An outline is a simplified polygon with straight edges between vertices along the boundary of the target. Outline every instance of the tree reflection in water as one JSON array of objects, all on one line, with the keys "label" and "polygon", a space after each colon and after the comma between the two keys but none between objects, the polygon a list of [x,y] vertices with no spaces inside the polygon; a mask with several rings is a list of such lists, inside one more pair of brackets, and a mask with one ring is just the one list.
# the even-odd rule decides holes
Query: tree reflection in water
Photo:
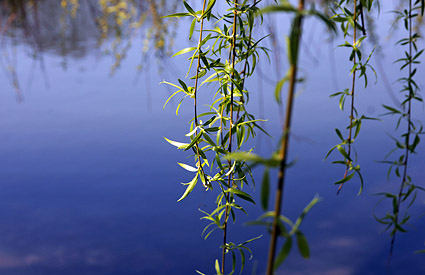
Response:
[{"label": "tree reflection in water", "polygon": [[111,75],[120,66],[135,39],[141,41],[141,61],[136,69],[141,70],[149,57],[148,52],[153,51],[156,58],[161,59],[170,53],[174,40],[177,25],[175,20],[161,20],[161,16],[174,12],[177,6],[178,1],[152,0],[100,0],[96,1],[82,0],[43,1],[27,0],[0,0],[0,21],[1,49],[0,62],[16,92],[18,100],[22,100],[22,91],[19,79],[16,71],[17,67],[16,46],[25,45],[27,54],[34,58],[34,71],[39,66],[48,85],[43,58],[44,53],[61,56],[63,69],[67,68],[69,58],[76,59],[83,58],[93,52],[112,57],[114,63],[111,68]]}]

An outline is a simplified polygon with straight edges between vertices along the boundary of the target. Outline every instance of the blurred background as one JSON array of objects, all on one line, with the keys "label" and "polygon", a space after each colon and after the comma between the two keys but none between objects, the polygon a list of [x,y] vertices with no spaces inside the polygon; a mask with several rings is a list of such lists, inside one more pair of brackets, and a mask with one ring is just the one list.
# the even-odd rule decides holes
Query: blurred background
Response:
[{"label": "blurred background", "polygon": [[[161,19],[164,15],[181,11],[183,2],[177,0],[61,0],[0,0],[0,274],[196,274],[195,269],[213,275],[215,259],[220,257],[221,232],[217,231],[206,240],[200,235],[204,226],[199,209],[212,210],[215,195],[199,186],[185,201],[176,202],[185,189],[180,183],[190,180],[190,176],[176,164],[189,157],[166,142],[164,137],[179,141],[188,132],[192,111],[192,102],[184,102],[177,117],[174,112],[178,101],[171,101],[164,110],[163,105],[174,90],[159,82],[166,80],[172,82],[185,76],[188,65],[187,56],[169,57],[176,52],[197,42],[188,40],[189,20]],[[333,129],[346,127],[349,115],[339,110],[337,101],[328,96],[350,86],[348,51],[336,46],[344,41],[343,36],[331,36],[316,19],[306,19],[301,51],[301,74],[306,80],[299,87],[295,103],[293,130],[290,145],[290,159],[298,162],[288,171],[283,210],[286,216],[296,218],[316,193],[323,199],[305,219],[302,228],[310,244],[311,259],[305,260],[294,250],[280,269],[282,274],[385,274],[390,238],[374,217],[390,209],[391,205],[379,204],[378,192],[397,190],[398,180],[386,177],[387,166],[379,163],[394,146],[388,134],[394,133],[395,121],[390,117],[365,123],[355,145],[365,180],[365,188],[361,196],[356,196],[359,186],[358,180],[349,181],[338,197],[333,183],[342,177],[345,170],[324,159],[328,150],[339,141]],[[270,63],[264,55],[255,74],[246,84],[252,94],[248,106],[257,118],[269,119],[262,125],[274,138],[260,135],[251,144],[259,155],[268,156],[275,150],[280,137],[283,112],[274,99],[274,87],[287,71],[284,42],[289,20],[285,15],[268,16],[255,34],[257,38],[272,33],[262,44],[272,50]],[[381,1],[381,13],[370,19],[372,43],[364,45],[367,52],[378,46],[371,62],[378,74],[377,84],[371,73],[367,90],[359,82],[356,100],[359,113],[376,117],[385,112],[380,104],[392,105],[401,99],[396,81],[400,76],[399,67],[392,62],[403,55],[403,49],[394,43],[404,36],[402,26],[393,25],[394,15],[389,13],[403,1]],[[413,216],[408,234],[398,234],[392,264],[393,274],[425,274],[424,254],[413,254],[425,246],[424,196],[420,196],[411,212]],[[250,245],[254,255],[245,268],[244,274],[264,274],[269,238],[265,228],[230,225],[229,238],[236,243],[260,235],[264,236]],[[423,184],[425,161],[424,154],[425,144],[421,143],[417,155],[412,156],[409,170],[414,182]],[[238,214],[241,222],[255,220],[262,212],[260,205],[244,205],[250,215]],[[254,169],[256,184],[249,192],[257,199],[263,170]],[[205,87],[200,93],[205,105],[214,94],[214,88]],[[423,121],[424,105],[416,105],[414,115]],[[425,84],[418,75],[418,82],[423,91]],[[200,9],[200,3],[189,1],[192,6]],[[425,70],[423,62],[417,71]]]}]

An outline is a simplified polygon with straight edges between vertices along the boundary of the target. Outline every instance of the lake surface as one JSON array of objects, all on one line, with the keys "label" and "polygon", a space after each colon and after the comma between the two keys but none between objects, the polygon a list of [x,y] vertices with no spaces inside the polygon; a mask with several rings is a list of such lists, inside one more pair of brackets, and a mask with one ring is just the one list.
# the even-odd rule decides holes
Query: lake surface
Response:
[{"label": "lake surface", "polygon": [[[187,156],[166,142],[163,137],[180,141],[189,128],[188,122],[192,116],[191,102],[184,103],[178,117],[173,110],[178,102],[174,101],[163,110],[163,104],[173,91],[160,83],[164,79],[171,82],[184,77],[187,65],[184,57],[169,59],[166,48],[157,50],[154,45],[143,54],[150,28],[156,24],[148,19],[141,29],[125,36],[115,49],[127,50],[119,67],[115,66],[114,35],[109,33],[100,44],[95,28],[91,30],[89,22],[82,21],[64,36],[65,40],[59,40],[60,28],[51,28],[52,33],[44,33],[48,28],[40,28],[41,46],[24,35],[4,38],[2,46],[0,88],[0,274],[196,274],[195,270],[214,275],[214,260],[221,257],[219,246],[221,237],[218,231],[205,241],[201,235],[204,224],[198,208],[209,211],[215,195],[198,186],[194,192],[182,202],[176,202],[185,189],[179,183],[189,180],[190,176],[176,164],[185,160]],[[276,274],[385,274],[390,238],[373,216],[390,209],[390,205],[378,204],[379,198],[373,194],[387,190],[396,190],[398,180],[386,180],[386,166],[378,163],[394,145],[387,133],[393,133],[394,121],[388,117],[382,122],[365,122],[356,144],[366,186],[361,196],[357,196],[358,182],[354,180],[345,185],[339,197],[333,184],[345,170],[324,160],[327,151],[338,142],[333,129],[347,124],[348,114],[339,112],[337,101],[328,98],[330,94],[349,86],[347,52],[334,47],[341,39],[328,44],[317,21],[307,20],[301,60],[303,73],[307,79],[300,94],[296,98],[292,138],[290,142],[290,159],[297,159],[297,164],[288,171],[283,210],[286,216],[295,218],[316,193],[323,199],[306,218],[302,228],[310,244],[311,259],[303,260],[295,248]],[[264,60],[260,61],[261,72],[246,83],[253,91],[249,105],[256,117],[269,119],[264,125],[273,137],[260,136],[254,144],[258,153],[267,157],[276,148],[282,119],[274,99],[275,67]],[[425,248],[424,196],[419,196],[412,213],[411,227],[407,234],[398,234],[391,266],[392,274],[425,274],[425,255],[413,252]],[[250,245],[255,257],[245,267],[244,274],[264,274],[269,237],[263,228],[230,225],[229,237],[235,244],[259,235],[264,237]],[[381,104],[393,104],[380,77],[376,86],[372,83],[367,90],[360,90],[356,99],[360,113],[376,117],[384,112]],[[396,33],[391,39],[381,38],[384,56],[382,63],[391,84],[399,77],[398,67],[391,64],[403,51],[393,43],[398,40]],[[412,156],[409,170],[414,182],[423,182],[425,162],[424,153],[425,143],[421,143],[417,155]],[[176,30],[175,44],[171,49],[171,53],[189,45],[186,29],[188,22],[181,20]],[[246,205],[250,216],[239,215],[240,222],[254,220],[262,213],[259,205]],[[253,170],[257,181],[256,188],[249,191],[258,199],[262,170]],[[424,106],[416,105],[415,115],[423,121]],[[389,24],[381,24],[379,33],[387,34]],[[383,11],[381,21],[390,22],[391,17]],[[418,84],[425,89],[423,78],[418,77]],[[19,90],[12,84],[18,80]]]}]

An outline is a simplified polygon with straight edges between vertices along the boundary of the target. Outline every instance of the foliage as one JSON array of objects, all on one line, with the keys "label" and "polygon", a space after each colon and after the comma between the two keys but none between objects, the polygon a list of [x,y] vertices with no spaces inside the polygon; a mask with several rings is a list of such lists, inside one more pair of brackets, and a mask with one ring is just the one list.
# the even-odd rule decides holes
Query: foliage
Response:
[{"label": "foliage", "polygon": [[[171,144],[185,151],[189,150],[193,152],[194,160],[194,165],[179,164],[182,168],[196,174],[188,184],[185,191],[178,201],[184,200],[193,190],[199,179],[207,190],[217,189],[216,209],[210,213],[200,210],[205,215],[201,218],[209,222],[204,231],[206,239],[215,229],[221,229],[223,233],[221,268],[218,259],[216,263],[217,274],[224,274],[226,254],[232,254],[232,274],[235,269],[236,259],[234,251],[239,250],[242,260],[241,271],[244,265],[244,250],[247,250],[246,244],[256,239],[251,239],[238,246],[227,240],[227,230],[229,217],[236,221],[236,210],[247,213],[239,201],[245,201],[255,203],[250,194],[242,190],[250,183],[251,171],[245,160],[223,159],[234,151],[242,149],[249,138],[256,137],[255,129],[263,130],[258,124],[259,120],[249,113],[246,107],[249,97],[249,93],[244,85],[246,78],[253,74],[259,58],[259,51],[267,52],[259,43],[263,39],[255,40],[252,36],[252,31],[254,27],[258,1],[252,4],[227,1],[228,7],[225,14],[221,16],[212,13],[217,1],[212,0],[203,2],[202,10],[196,12],[187,2],[183,2],[186,11],[165,16],[169,18],[191,17],[192,21],[189,31],[189,40],[193,37],[197,22],[199,26],[199,37],[197,45],[185,48],[177,52],[174,56],[190,54],[186,81],[178,79],[178,84],[163,82],[177,89],[170,97],[165,104],[173,97],[182,95],[176,110],[177,115],[183,100],[192,98],[194,102],[194,116],[190,124],[189,132],[186,136],[190,139],[185,143],[176,142],[166,139]],[[206,112],[198,114],[198,95],[201,90],[211,89],[213,85],[214,95],[209,103],[209,108]],[[215,27],[211,29],[204,29],[204,21],[213,22]],[[205,119],[206,123],[199,119]]]},{"label": "foliage", "polygon": [[[416,80],[417,69],[416,67],[420,62],[420,58],[425,49],[418,49],[417,42],[420,37],[418,33],[413,30],[412,19],[418,16],[424,14],[424,1],[416,0],[415,2],[409,0],[409,7],[402,12],[394,11],[398,16],[398,20],[401,20],[408,35],[397,42],[397,45],[404,46],[405,48],[403,57],[394,62],[400,65],[400,70],[407,75],[396,80],[403,86],[400,92],[404,98],[400,106],[393,106],[383,105],[386,112],[385,115],[397,116],[396,130],[403,126],[408,128],[397,137],[391,136],[395,143],[395,147],[387,156],[383,163],[389,164],[388,175],[389,179],[391,172],[401,181],[399,187],[398,193],[382,192],[378,194],[384,198],[390,200],[392,205],[392,211],[387,213],[382,217],[376,217],[376,220],[386,226],[385,230],[390,230],[391,241],[389,261],[392,257],[397,232],[407,232],[406,226],[411,218],[408,209],[412,206],[416,199],[418,191],[425,191],[424,188],[414,183],[408,173],[409,161],[409,156],[416,153],[420,139],[420,135],[424,134],[423,127],[420,121],[416,121],[413,117],[412,110],[414,102],[424,102],[419,92],[420,88]],[[399,155],[388,159],[397,152]],[[403,203],[408,204],[403,207]]]},{"label": "foliage", "polygon": [[[114,58],[112,74],[126,57],[136,30],[150,17],[151,23],[146,29],[142,53],[155,47],[157,56],[164,57],[173,44],[173,27],[181,17],[192,21],[188,28],[189,45],[173,54],[178,58],[188,57],[187,76],[162,82],[175,90],[165,103],[164,109],[170,100],[177,99],[176,116],[185,101],[193,102],[193,118],[189,122],[188,133],[177,142],[165,137],[166,141],[178,149],[192,154],[191,163],[178,163],[190,176],[178,201],[183,201],[202,183],[202,188],[215,194],[215,208],[210,212],[201,210],[201,220],[207,222],[202,234],[205,239],[217,232],[223,233],[223,242],[220,246],[223,258],[215,260],[214,267],[217,274],[244,272],[246,258],[252,258],[253,254],[249,246],[251,242],[260,240],[261,235],[236,244],[228,234],[229,221],[239,222],[239,213],[247,214],[246,205],[256,203],[252,190],[247,188],[254,185],[253,172],[255,167],[265,168],[261,185],[260,204],[264,213],[248,225],[263,226],[271,235],[267,274],[272,274],[285,260],[296,244],[302,258],[310,258],[310,248],[301,226],[307,214],[321,200],[316,195],[293,222],[281,211],[287,169],[292,165],[287,156],[291,134],[292,111],[294,104],[294,95],[301,78],[297,76],[303,29],[302,22],[305,17],[316,17],[332,31],[338,28],[344,37],[337,47],[349,49],[348,58],[352,80],[344,89],[332,94],[331,98],[337,98],[340,110],[346,112],[346,102],[350,102],[348,109],[349,119],[346,128],[334,130],[340,142],[330,149],[326,158],[337,154],[339,159],[331,162],[345,167],[345,173],[336,183],[339,193],[343,185],[357,176],[360,183],[359,196],[363,189],[364,183],[354,146],[365,120],[378,120],[358,113],[355,98],[359,93],[358,81],[363,80],[365,90],[370,82],[370,76],[378,74],[370,64],[375,50],[365,53],[364,44],[373,42],[371,26],[366,19],[380,9],[379,0],[322,0],[322,9],[317,9],[313,2],[298,1],[298,6],[287,0],[275,1],[271,4],[257,0],[221,1],[227,7],[222,10],[216,0],[204,0],[199,10],[190,2],[182,1],[179,7],[176,0],[166,9],[166,1],[143,0],[143,9],[137,0],[102,0],[96,1],[61,0],[58,4],[62,12],[58,24],[63,40],[67,34],[70,20],[78,21],[83,5],[88,5],[99,36],[96,37],[97,46]],[[424,0],[399,1],[400,7],[393,12],[408,34],[396,44],[404,48],[402,56],[395,61],[404,76],[396,81],[401,87],[400,94],[403,99],[400,106],[382,105],[387,115],[396,119],[393,150],[381,162],[389,165],[388,179],[397,178],[397,192],[382,191],[377,194],[391,205],[391,210],[375,218],[391,233],[390,258],[393,253],[397,232],[407,232],[407,226],[411,220],[410,208],[414,206],[418,192],[425,190],[408,174],[411,156],[417,153],[424,130],[420,121],[414,117],[412,110],[423,102],[420,92],[419,69],[424,50],[418,46],[425,5]],[[264,18],[270,13],[286,14],[293,18],[286,40],[288,70],[276,84],[274,91],[277,104],[286,106],[286,113],[277,150],[267,158],[257,155],[254,148],[248,146],[247,141],[255,138],[259,131],[267,134],[260,124],[265,119],[257,119],[249,110],[249,100],[253,89],[246,85],[248,78],[254,75],[260,59],[269,59],[270,51],[262,44],[273,32],[261,37],[256,37]],[[18,40],[15,29],[22,25],[25,39],[33,45],[34,52],[43,68],[42,53],[44,49],[37,27],[41,2],[29,1],[26,6],[20,1],[4,1],[3,8],[12,11],[1,33]],[[21,91],[13,59],[7,51],[3,51],[3,60],[10,69],[11,81],[20,98]],[[270,205],[272,190],[271,177],[272,171],[278,171],[275,206],[272,211]],[[286,84],[288,88],[288,99],[284,101],[281,94]],[[21,14],[21,22],[15,21],[14,15]],[[33,17],[28,17],[29,7],[33,9]],[[179,9],[178,13],[161,16]],[[231,256],[231,265],[225,262]],[[424,253],[423,249],[415,253]]]},{"label": "foliage", "polygon": [[[364,89],[368,84],[367,70],[369,69],[376,73],[373,67],[369,64],[373,51],[368,56],[365,61],[362,61],[362,42],[367,38],[366,33],[366,29],[364,21],[364,7],[366,12],[370,12],[374,4],[374,0],[362,1],[354,0],[354,3],[348,0],[342,0],[336,3],[337,9],[332,9],[334,15],[330,18],[335,22],[339,23],[345,40],[349,36],[353,36],[353,43],[346,41],[338,47],[346,47],[351,49],[349,60],[352,61],[353,65],[350,71],[352,78],[351,89],[347,88],[342,91],[333,94],[330,96],[339,98],[339,108],[344,111],[346,99],[350,98],[351,102],[348,130],[348,137],[344,139],[341,129],[335,128],[336,133],[341,142],[330,149],[326,156],[326,159],[336,148],[342,158],[343,159],[334,161],[332,163],[346,166],[345,172],[342,178],[333,184],[339,185],[337,195],[341,191],[343,184],[351,180],[356,173],[360,180],[360,188],[358,194],[359,196],[363,189],[364,180],[360,171],[360,166],[357,162],[357,153],[354,158],[352,153],[354,140],[357,138],[361,128],[363,120],[370,120],[375,118],[359,115],[354,103],[355,97],[357,72],[359,72],[359,78],[364,78]],[[364,35],[358,38],[357,31],[361,31]],[[352,35],[348,30],[352,29]]]},{"label": "foliage", "polygon": [[[325,1],[324,13],[312,6],[307,10],[303,0],[298,1],[298,7],[285,0],[262,8],[259,16],[259,1],[250,2],[226,1],[228,8],[222,17],[215,13],[215,0],[204,1],[202,10],[196,12],[187,2],[183,1],[185,11],[165,16],[171,18],[188,17],[192,19],[189,31],[189,40],[193,37],[197,24],[199,28],[199,39],[197,44],[180,50],[174,56],[190,54],[186,80],[178,79],[178,83],[163,82],[177,89],[165,103],[164,107],[171,98],[181,96],[176,109],[177,115],[183,101],[190,98],[194,99],[194,112],[186,142],[167,141],[179,149],[192,151],[194,164],[178,164],[183,168],[195,174],[178,201],[183,200],[192,192],[200,178],[206,190],[218,190],[215,209],[210,213],[201,210],[204,220],[209,221],[203,232],[206,238],[217,229],[222,230],[224,238],[222,246],[222,261],[216,260],[215,267],[217,274],[225,274],[225,254],[232,253],[232,274],[235,270],[236,262],[235,250],[239,250],[242,260],[241,273],[245,262],[244,250],[251,251],[244,245],[258,238],[250,239],[239,246],[227,241],[228,217],[236,221],[236,210],[246,212],[239,200],[255,203],[253,196],[242,187],[252,182],[251,170],[258,166],[265,166],[261,189],[261,206],[265,212],[256,220],[247,224],[265,226],[271,234],[267,274],[272,274],[284,261],[290,252],[295,238],[301,256],[307,259],[310,255],[308,242],[299,227],[309,211],[320,200],[316,196],[305,208],[295,222],[281,214],[282,197],[286,168],[292,165],[286,160],[291,128],[293,96],[296,89],[298,62],[302,31],[302,19],[306,16],[315,16],[330,29],[336,31],[336,24],[340,27],[344,40],[338,47],[350,49],[349,60],[352,64],[350,71],[352,78],[351,87],[330,95],[339,99],[339,107],[343,112],[347,98],[351,101],[349,113],[348,137],[344,139],[343,130],[334,129],[341,142],[330,149],[326,157],[336,151],[343,158],[332,162],[346,166],[344,176],[336,182],[339,193],[343,185],[357,174],[360,181],[359,195],[362,191],[364,182],[353,144],[365,120],[378,120],[358,113],[354,101],[356,93],[356,81],[362,78],[366,89],[371,71],[377,78],[377,73],[370,63],[374,50],[365,55],[362,46],[368,39],[364,17],[380,8],[378,0],[343,0],[333,3]],[[245,85],[245,79],[253,74],[261,52],[268,56],[268,51],[259,44],[265,37],[258,40],[252,38],[253,28],[259,28],[256,17],[275,12],[284,12],[294,16],[287,40],[289,70],[276,86],[275,97],[278,104],[282,104],[281,90],[288,83],[288,98],[286,102],[286,115],[278,150],[269,158],[264,158],[254,153],[254,148],[244,148],[248,138],[254,138],[257,130],[264,131],[258,124],[259,120],[246,111],[250,93]],[[409,68],[408,77],[398,80],[405,84],[403,92],[408,92],[400,110],[395,107],[384,106],[391,114],[400,116],[397,129],[402,120],[407,120],[408,130],[396,143],[398,148],[407,151],[396,161],[385,161],[396,167],[396,175],[400,178],[400,169],[407,170],[407,158],[409,153],[414,153],[423,132],[421,126],[415,124],[410,117],[411,100],[421,101],[418,91],[419,87],[413,79],[417,71],[410,66],[418,63],[423,50],[418,50],[415,43],[420,34],[416,33],[398,42],[413,47],[416,53],[406,52],[406,57],[396,62],[404,62],[401,69]],[[381,193],[393,201],[393,213],[377,220],[392,228],[392,248],[397,231],[406,231],[401,226],[409,220],[409,215],[399,221],[398,213],[401,203],[416,192],[420,187],[411,183],[407,174],[403,179],[400,194]],[[214,96],[209,103],[209,111],[198,114],[198,93],[212,86],[207,84],[215,84]],[[274,211],[269,211],[270,192],[270,172],[274,169],[279,169]],[[398,14],[406,21],[418,15],[405,11]],[[275,255],[278,237],[285,239],[276,257]],[[413,10],[423,10],[423,1],[416,1]],[[203,29],[204,20],[213,23],[214,29]],[[405,23],[407,30],[413,29]],[[200,117],[207,119],[204,124]],[[352,42],[345,40],[351,36]],[[235,137],[237,144],[232,144]],[[414,137],[410,143],[410,136]]]}]

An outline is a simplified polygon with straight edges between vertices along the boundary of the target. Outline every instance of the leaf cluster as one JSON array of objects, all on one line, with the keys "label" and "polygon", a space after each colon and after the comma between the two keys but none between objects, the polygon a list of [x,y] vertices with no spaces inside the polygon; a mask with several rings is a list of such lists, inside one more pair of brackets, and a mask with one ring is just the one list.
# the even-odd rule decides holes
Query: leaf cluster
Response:
[{"label": "leaf cluster", "polygon": [[401,125],[405,126],[406,130],[401,132],[398,137],[390,136],[396,145],[381,162],[389,165],[387,176],[389,180],[392,173],[400,182],[399,192],[395,193],[387,192],[377,193],[385,199],[391,201],[391,211],[387,211],[385,215],[380,217],[375,217],[377,221],[385,225],[385,229],[390,231],[391,240],[390,257],[393,251],[396,234],[398,232],[407,233],[406,226],[411,217],[408,211],[415,201],[417,197],[418,191],[425,191],[424,188],[414,183],[408,172],[409,160],[410,155],[417,153],[416,150],[421,140],[420,136],[424,134],[423,125],[412,117],[412,108],[414,102],[424,102],[419,93],[419,86],[415,80],[417,71],[416,65],[420,63],[420,57],[425,49],[418,49],[417,42],[421,35],[413,32],[412,19],[419,15],[419,11],[423,16],[425,4],[423,0],[416,0],[412,7],[412,1],[409,2],[409,7],[402,12],[396,11],[398,15],[398,20],[402,20],[408,36],[398,41],[396,44],[406,48],[404,52],[404,57],[397,59],[394,63],[401,63],[400,71],[404,71],[408,75],[397,80],[402,86],[400,93],[404,99],[399,106],[394,106],[382,105],[386,112],[384,115],[390,115],[394,117],[398,117],[395,129],[399,130]]},{"label": "leaf cluster", "polygon": [[[187,12],[171,14],[166,17],[193,17],[189,32],[190,40],[196,31],[196,26],[199,25],[199,41],[197,45],[180,50],[174,56],[189,54],[186,80],[178,79],[178,83],[162,82],[176,89],[164,104],[164,108],[171,99],[180,96],[180,100],[176,109],[177,116],[182,103],[186,99],[193,99],[195,106],[195,116],[190,122],[190,127],[186,142],[178,142],[165,138],[171,144],[183,151],[189,151],[193,153],[194,165],[179,163],[181,167],[190,172],[195,174],[190,182],[182,184],[187,186],[185,191],[178,201],[185,199],[194,189],[200,179],[207,190],[218,190],[215,202],[216,208],[209,213],[200,209],[204,215],[201,219],[209,222],[202,233],[206,239],[217,229],[222,230],[225,236],[229,217],[236,223],[236,211],[246,212],[241,202],[255,203],[254,199],[243,188],[253,181],[251,171],[245,160],[231,160],[226,157],[235,150],[243,149],[247,141],[256,136],[256,130],[264,131],[258,123],[265,120],[257,119],[247,111],[246,105],[249,101],[249,92],[244,85],[246,78],[252,75],[258,62],[260,52],[267,54],[267,49],[259,45],[262,39],[256,40],[252,37],[252,32],[255,25],[254,20],[258,12],[257,1],[250,5],[245,1],[232,7],[229,0],[229,8],[225,14],[221,16],[213,13],[216,0],[210,0],[201,11],[196,11],[186,2],[182,2]],[[223,256],[228,253],[232,255],[233,267],[231,274],[235,271],[236,260],[234,251],[239,251],[242,260],[241,271],[245,263],[245,251],[252,252],[245,246],[255,238],[238,245],[225,241],[221,247],[223,251]],[[210,90],[213,96],[206,112],[198,114],[197,109],[198,105],[197,96],[198,92]],[[203,20],[212,21],[215,27],[211,29],[203,29]],[[223,263],[220,271],[220,265],[217,260],[217,273],[221,275],[224,271]]]}]

